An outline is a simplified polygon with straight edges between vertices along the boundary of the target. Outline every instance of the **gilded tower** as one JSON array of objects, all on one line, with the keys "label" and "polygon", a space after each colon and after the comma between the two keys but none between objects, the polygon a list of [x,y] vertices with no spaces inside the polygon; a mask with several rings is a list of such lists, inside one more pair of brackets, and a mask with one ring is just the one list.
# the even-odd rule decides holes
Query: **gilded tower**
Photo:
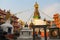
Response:
[{"label": "gilded tower", "polygon": [[34,9],[34,14],[33,18],[36,19],[40,19],[41,18],[39,12],[38,7],[39,9],[39,6],[37,2],[36,2],[34,6],[35,10]]}]

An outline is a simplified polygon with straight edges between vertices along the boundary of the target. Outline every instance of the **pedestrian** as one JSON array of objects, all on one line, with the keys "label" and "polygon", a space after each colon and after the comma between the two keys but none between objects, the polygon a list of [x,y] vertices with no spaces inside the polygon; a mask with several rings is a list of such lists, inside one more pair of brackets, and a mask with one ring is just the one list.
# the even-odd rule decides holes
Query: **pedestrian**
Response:
[{"label": "pedestrian", "polygon": [[7,37],[7,32],[3,32],[3,34],[0,38],[0,40],[9,40]]}]

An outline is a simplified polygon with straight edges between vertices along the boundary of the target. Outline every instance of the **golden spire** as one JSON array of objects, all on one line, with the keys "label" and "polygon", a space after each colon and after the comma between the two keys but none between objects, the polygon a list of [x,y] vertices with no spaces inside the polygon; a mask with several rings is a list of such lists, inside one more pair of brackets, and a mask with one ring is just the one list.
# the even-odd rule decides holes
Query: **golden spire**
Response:
[{"label": "golden spire", "polygon": [[40,15],[38,8],[39,6],[37,2],[36,1],[34,7],[35,9],[33,18],[36,19],[40,19],[41,18]]},{"label": "golden spire", "polygon": [[39,6],[37,2],[36,2],[34,6],[35,8],[39,8],[37,7]]}]

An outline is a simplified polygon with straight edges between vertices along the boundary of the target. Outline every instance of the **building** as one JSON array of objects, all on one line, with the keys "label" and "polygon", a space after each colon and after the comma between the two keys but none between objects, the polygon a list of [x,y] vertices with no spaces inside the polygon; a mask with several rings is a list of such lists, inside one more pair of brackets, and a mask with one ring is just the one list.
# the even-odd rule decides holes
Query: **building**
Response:
[{"label": "building", "polygon": [[0,10],[0,25],[4,23],[5,21],[6,11],[1,9]]},{"label": "building", "polygon": [[11,24],[13,25],[14,29],[14,30],[18,30],[20,27],[20,23],[19,25],[18,18],[14,15],[12,15],[11,18]]},{"label": "building", "polygon": [[55,15],[54,13],[53,19],[54,17],[54,22],[59,29],[60,27],[60,14],[56,13]]},{"label": "building", "polygon": [[10,10],[8,11],[0,9],[0,25],[6,22],[6,21],[9,17],[10,15],[10,22],[16,30],[20,27],[18,20],[18,16],[17,18],[16,16],[11,14]]},{"label": "building", "polygon": [[30,24],[31,26],[33,22],[34,25],[40,25],[45,24],[47,23],[42,20],[38,9],[39,9],[39,6],[37,2],[34,4],[34,13],[32,21],[31,19],[31,24]]}]

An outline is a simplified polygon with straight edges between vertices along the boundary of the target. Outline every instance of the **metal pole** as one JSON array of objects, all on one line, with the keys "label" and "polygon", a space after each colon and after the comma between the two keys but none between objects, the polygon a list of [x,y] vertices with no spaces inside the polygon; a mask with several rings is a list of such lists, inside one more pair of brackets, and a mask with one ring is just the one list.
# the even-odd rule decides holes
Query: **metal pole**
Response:
[{"label": "metal pole", "polygon": [[35,40],[35,28],[33,28],[33,40]]},{"label": "metal pole", "polygon": [[46,29],[46,27],[44,27],[44,33],[45,37],[44,35],[45,40],[47,40]]}]

